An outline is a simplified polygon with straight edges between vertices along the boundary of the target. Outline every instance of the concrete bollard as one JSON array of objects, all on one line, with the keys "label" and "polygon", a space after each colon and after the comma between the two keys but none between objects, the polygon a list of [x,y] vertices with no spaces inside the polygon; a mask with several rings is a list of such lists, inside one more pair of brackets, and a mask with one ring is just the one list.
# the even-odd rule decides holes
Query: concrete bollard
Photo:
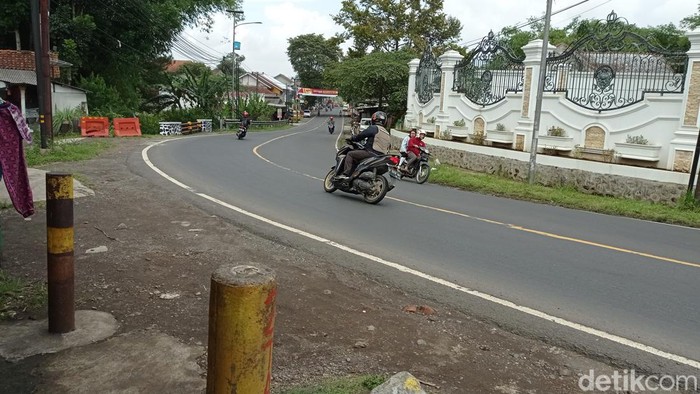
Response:
[{"label": "concrete bollard", "polygon": [[246,265],[227,264],[216,270],[212,275],[209,314],[207,394],[226,394],[270,393],[272,351],[275,311],[276,285],[274,274],[270,269]]},{"label": "concrete bollard", "polygon": [[73,178],[71,174],[59,173],[46,173],[47,251],[48,312],[49,333],[65,333],[75,330],[74,289],[74,237],[73,214]]}]

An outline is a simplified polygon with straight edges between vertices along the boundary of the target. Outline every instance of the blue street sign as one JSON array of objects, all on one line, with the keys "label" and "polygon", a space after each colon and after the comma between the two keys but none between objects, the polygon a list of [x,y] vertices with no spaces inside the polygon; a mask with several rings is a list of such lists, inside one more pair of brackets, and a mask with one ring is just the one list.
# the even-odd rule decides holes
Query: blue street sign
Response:
[{"label": "blue street sign", "polygon": [[234,44],[234,50],[240,50],[241,44],[239,41],[235,41]]}]

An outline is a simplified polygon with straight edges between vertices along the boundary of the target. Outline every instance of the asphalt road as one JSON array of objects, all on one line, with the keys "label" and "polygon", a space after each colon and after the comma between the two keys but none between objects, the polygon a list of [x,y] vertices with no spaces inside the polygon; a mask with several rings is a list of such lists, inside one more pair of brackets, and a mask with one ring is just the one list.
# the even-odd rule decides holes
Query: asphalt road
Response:
[{"label": "asphalt road", "polygon": [[[698,306],[698,285],[700,278],[700,230],[598,214],[466,192],[430,184],[418,185],[410,181],[400,181],[383,202],[375,206],[364,203],[361,197],[338,192],[330,194],[323,192],[321,180],[333,164],[337,134],[329,135],[323,116],[310,119],[286,132],[252,132],[241,142],[232,135],[201,136],[171,141],[154,147],[147,153],[154,165],[175,179],[203,193],[261,216],[328,239],[349,247],[505,300],[693,360],[700,360],[700,314]],[[591,340],[586,335],[574,330],[565,341],[574,345]],[[499,322],[511,318],[496,308],[488,318]],[[336,130],[342,130],[342,118],[336,119]],[[335,258],[344,259],[343,252],[335,251]],[[361,266],[372,274],[374,265]],[[423,280],[414,278],[403,281],[415,283]]]}]

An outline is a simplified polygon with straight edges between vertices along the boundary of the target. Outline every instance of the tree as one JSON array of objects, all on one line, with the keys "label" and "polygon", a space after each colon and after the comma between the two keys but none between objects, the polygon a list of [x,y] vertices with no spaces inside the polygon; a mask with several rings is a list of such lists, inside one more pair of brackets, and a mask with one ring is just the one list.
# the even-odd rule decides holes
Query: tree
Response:
[{"label": "tree", "polygon": [[408,77],[408,62],[417,56],[414,52],[404,50],[395,52],[375,52],[360,58],[352,58],[336,64],[329,68],[325,74],[326,81],[337,87],[339,94],[347,101],[352,103],[369,102],[374,102],[381,107],[388,103],[388,112],[395,118],[402,117],[406,110],[406,104]]},{"label": "tree", "polygon": [[356,57],[369,51],[397,51],[403,48],[421,52],[428,46],[443,48],[458,41],[462,26],[456,18],[447,16],[443,11],[443,0],[408,1],[404,0],[343,0],[340,12],[332,17],[334,21],[345,28],[344,38],[352,38],[354,42],[354,47],[350,54],[351,57]]},{"label": "tree", "polygon": [[692,15],[685,18],[681,21],[681,26],[682,28],[691,29],[696,29],[694,28],[700,27],[700,3],[698,6],[698,13]]},{"label": "tree", "polygon": [[325,39],[321,34],[306,34],[288,39],[287,55],[303,86],[316,88],[329,87],[333,87],[324,84],[323,74],[326,67],[338,62],[342,55],[337,38]]}]

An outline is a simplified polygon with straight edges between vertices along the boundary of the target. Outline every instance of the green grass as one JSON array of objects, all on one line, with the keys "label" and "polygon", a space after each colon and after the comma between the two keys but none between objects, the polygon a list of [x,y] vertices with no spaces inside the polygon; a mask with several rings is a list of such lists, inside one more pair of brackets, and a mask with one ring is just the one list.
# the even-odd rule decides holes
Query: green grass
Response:
[{"label": "green grass", "polygon": [[47,289],[44,283],[31,282],[9,276],[5,271],[0,270],[0,321],[11,319],[15,314],[27,311],[35,310],[45,305],[47,298]]},{"label": "green grass", "polygon": [[700,227],[700,204],[689,199],[682,201],[675,205],[669,205],[645,201],[593,195],[580,192],[571,187],[548,187],[540,185],[533,185],[493,175],[472,172],[447,165],[441,165],[431,173],[429,182],[476,192],[511,198],[538,202],[601,213],[616,215],[696,227]]},{"label": "green grass", "polygon": [[377,375],[365,375],[363,376],[342,378],[329,380],[313,385],[283,390],[281,394],[365,394],[370,393],[372,389],[378,386],[385,381],[384,377]]},{"label": "green grass", "polygon": [[76,142],[54,143],[51,148],[43,151],[40,148],[40,142],[37,138],[33,144],[28,146],[25,150],[26,163],[30,167],[39,166],[55,162],[66,162],[87,160],[95,157],[112,145],[112,141],[108,139],[84,139]]}]

